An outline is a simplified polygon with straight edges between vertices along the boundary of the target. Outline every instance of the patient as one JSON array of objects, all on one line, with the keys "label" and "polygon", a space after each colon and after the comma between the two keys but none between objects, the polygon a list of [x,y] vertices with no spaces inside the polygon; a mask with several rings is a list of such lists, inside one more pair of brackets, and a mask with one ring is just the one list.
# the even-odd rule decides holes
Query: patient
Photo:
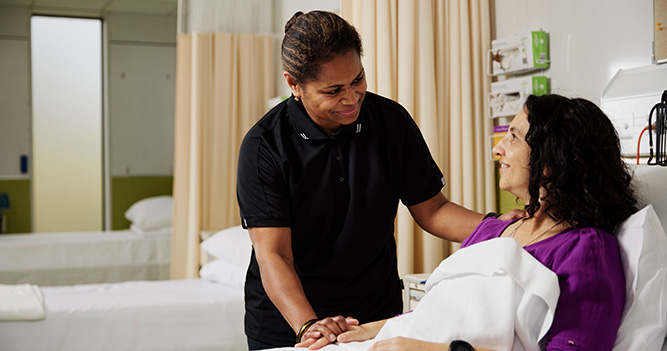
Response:
[{"label": "patient", "polygon": [[[507,135],[494,147],[493,153],[500,156],[500,188],[510,192],[525,202],[526,217],[510,222],[489,218],[483,221],[463,243],[462,248],[500,237],[512,238],[538,261],[556,274],[560,293],[551,325],[540,343],[545,350],[612,350],[625,302],[625,285],[617,238],[612,234],[616,226],[637,211],[635,195],[630,185],[631,177],[621,157],[619,141],[612,123],[596,105],[584,99],[571,99],[557,95],[528,96],[524,108],[513,119]],[[395,337],[377,341],[371,350],[448,350],[449,344],[435,343],[402,337]],[[384,320],[353,327],[337,337],[340,343],[373,339],[388,320]],[[306,334],[307,340],[295,346],[319,348],[318,334]],[[465,339],[456,347],[451,349],[470,350]],[[474,350],[488,350],[473,344]]]}]

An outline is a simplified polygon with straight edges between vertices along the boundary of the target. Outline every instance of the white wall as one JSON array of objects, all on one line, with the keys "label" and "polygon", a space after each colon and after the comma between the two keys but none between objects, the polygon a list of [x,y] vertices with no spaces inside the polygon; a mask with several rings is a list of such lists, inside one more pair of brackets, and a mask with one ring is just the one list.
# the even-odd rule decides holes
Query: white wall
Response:
[{"label": "white wall", "polygon": [[552,92],[572,97],[585,97],[599,104],[604,87],[619,69],[652,65],[653,16],[653,0],[491,0],[491,4],[495,9],[495,38],[501,38],[524,32],[542,29],[550,33],[550,48],[551,64],[545,75],[551,78]]},{"label": "white wall", "polygon": [[108,25],[108,62],[110,162],[111,176],[169,176],[173,174],[176,60],[176,17],[160,17],[111,14],[106,17]]},{"label": "white wall", "polygon": [[[173,151],[176,54],[176,16],[140,16],[109,14],[104,19],[107,26],[109,56],[105,58],[109,74],[107,84],[109,100],[105,102],[109,114],[110,164],[112,175],[172,175]],[[3,153],[0,159],[0,179],[14,179],[27,178],[29,174],[20,174],[20,155],[31,155],[31,131],[29,29],[30,10],[25,7],[0,7],[0,118],[0,149]]]}]

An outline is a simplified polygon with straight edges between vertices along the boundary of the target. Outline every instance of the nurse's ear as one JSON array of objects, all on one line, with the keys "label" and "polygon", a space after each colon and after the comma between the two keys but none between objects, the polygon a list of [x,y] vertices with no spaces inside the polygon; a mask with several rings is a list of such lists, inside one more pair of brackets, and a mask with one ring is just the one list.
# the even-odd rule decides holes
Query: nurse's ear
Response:
[{"label": "nurse's ear", "polygon": [[292,93],[297,99],[301,97],[301,86],[299,82],[292,76],[287,72],[285,71],[283,74],[290,89],[291,89]]}]

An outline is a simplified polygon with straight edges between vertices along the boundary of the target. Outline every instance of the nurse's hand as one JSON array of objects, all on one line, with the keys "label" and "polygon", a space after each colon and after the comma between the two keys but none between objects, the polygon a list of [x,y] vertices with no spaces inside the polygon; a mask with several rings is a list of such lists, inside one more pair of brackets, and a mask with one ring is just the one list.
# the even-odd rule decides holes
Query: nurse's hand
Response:
[{"label": "nurse's hand", "polygon": [[525,211],[520,210],[516,209],[513,209],[509,211],[504,213],[497,218],[505,221],[509,221],[525,217],[526,214]]},{"label": "nurse's hand", "polygon": [[345,318],[341,316],[337,316],[335,317],[329,317],[318,321],[309,327],[302,337],[301,342],[296,344],[295,347],[306,347],[312,350],[320,349],[328,344],[336,342],[337,336],[349,330],[353,326],[359,326],[359,321],[351,317]]}]

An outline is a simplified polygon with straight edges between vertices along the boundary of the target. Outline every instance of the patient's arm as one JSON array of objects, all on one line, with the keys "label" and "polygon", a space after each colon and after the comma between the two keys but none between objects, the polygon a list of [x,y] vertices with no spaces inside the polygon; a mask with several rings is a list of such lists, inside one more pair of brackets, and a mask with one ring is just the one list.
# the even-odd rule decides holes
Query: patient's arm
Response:
[{"label": "patient's arm", "polygon": [[[436,343],[401,337],[396,337],[389,339],[381,340],[371,346],[370,351],[443,351],[449,351],[449,343]],[[473,346],[475,351],[494,351],[490,349]]]}]

